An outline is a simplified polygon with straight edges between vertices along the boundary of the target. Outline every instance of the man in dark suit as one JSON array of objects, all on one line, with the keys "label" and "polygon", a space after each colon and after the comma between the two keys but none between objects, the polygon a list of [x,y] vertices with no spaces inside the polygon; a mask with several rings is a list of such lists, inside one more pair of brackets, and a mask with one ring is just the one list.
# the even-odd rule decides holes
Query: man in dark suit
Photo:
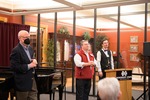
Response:
[{"label": "man in dark suit", "polygon": [[15,48],[14,47],[10,56],[10,58],[11,66],[14,71],[14,78],[15,82],[16,94],[17,100],[37,100],[37,89],[35,80],[34,75],[35,77],[35,72],[34,68],[36,67],[37,63],[36,59],[33,59],[33,54],[34,54],[33,50],[30,46],[30,35],[27,31],[23,30],[21,30],[18,34],[19,43],[18,44]]},{"label": "man in dark suit", "polygon": [[[104,39],[102,42],[101,46],[102,45],[101,51],[100,49],[97,53],[97,60],[98,64],[101,68],[102,72],[102,74],[99,74],[99,79],[102,79],[106,77],[106,75],[105,70],[114,69],[114,64],[112,52],[113,51],[109,50],[109,43],[107,39]],[[100,100],[99,96],[97,99],[98,100]]]}]

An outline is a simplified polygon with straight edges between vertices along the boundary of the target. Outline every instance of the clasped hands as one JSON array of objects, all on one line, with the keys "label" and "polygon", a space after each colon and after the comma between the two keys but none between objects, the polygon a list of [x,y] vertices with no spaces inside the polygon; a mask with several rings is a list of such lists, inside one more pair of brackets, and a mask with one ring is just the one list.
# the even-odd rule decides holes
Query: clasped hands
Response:
[{"label": "clasped hands", "polygon": [[95,65],[94,61],[90,61],[88,62],[89,66],[95,66]]},{"label": "clasped hands", "polygon": [[[94,61],[90,61],[88,62],[90,66],[95,66],[95,65]],[[101,78],[103,75],[103,74],[101,70],[99,73],[98,71],[98,74]]]}]

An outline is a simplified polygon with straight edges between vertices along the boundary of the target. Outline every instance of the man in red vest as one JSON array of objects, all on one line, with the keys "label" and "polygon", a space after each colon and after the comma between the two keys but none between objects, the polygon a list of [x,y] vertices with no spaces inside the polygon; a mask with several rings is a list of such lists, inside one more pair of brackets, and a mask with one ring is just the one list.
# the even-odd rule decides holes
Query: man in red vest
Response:
[{"label": "man in red vest", "polygon": [[91,85],[91,80],[93,76],[94,66],[98,65],[97,64],[97,60],[96,62],[94,55],[93,54],[89,52],[89,46],[90,46],[87,40],[82,40],[81,43],[81,50],[77,52],[77,53],[74,57],[74,61],[76,66],[75,67],[76,86],[76,100],[88,100],[88,96],[90,91]]}]

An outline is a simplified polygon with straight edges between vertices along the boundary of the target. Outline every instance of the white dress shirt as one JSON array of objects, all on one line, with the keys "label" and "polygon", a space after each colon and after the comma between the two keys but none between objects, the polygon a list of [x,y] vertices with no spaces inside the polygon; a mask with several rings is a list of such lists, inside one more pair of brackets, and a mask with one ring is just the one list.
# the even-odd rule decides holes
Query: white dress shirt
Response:
[{"label": "white dress shirt", "polygon": [[[83,68],[84,66],[82,65],[86,62],[82,62],[82,59],[80,55],[79,54],[75,54],[74,59],[75,64],[78,68],[79,67]],[[98,69],[98,71],[101,71],[101,67],[97,65],[99,64],[97,62],[95,58],[95,56],[94,59],[94,63]],[[86,53],[84,50],[84,52],[86,55],[88,59],[89,62],[90,60],[89,55],[87,51]],[[92,54],[93,57],[95,55]]]}]

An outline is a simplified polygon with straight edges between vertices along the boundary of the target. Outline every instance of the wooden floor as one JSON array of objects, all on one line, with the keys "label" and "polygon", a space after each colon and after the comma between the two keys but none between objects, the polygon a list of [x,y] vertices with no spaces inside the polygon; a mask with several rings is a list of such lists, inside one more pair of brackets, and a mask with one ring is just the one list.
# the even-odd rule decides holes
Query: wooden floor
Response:
[{"label": "wooden floor", "polygon": [[[67,93],[65,94],[65,92],[63,93],[63,99],[62,100],[75,100],[75,94],[74,93]],[[136,100],[143,92],[142,90],[136,90],[136,89],[132,89],[132,96],[133,96],[134,100]],[[40,95],[40,100],[50,100],[49,95],[48,94],[42,94]],[[55,99],[54,100],[59,100],[59,94],[58,94],[58,91],[56,91],[56,93],[55,93]],[[97,100],[97,97],[96,96],[89,96],[89,100]],[[146,93],[146,96],[147,96],[147,100],[150,100],[148,99],[148,93]],[[143,100],[143,97],[138,100]],[[17,100],[14,98],[14,100]],[[10,100],[9,98],[8,100]],[[141,87],[140,87],[141,88]],[[66,96],[65,96],[66,95]],[[53,100],[53,99],[52,100]]]},{"label": "wooden floor", "polygon": [[[135,100],[143,93],[143,85],[145,85],[141,82],[138,83],[137,81],[136,83],[132,83],[132,95]],[[68,93],[67,91],[66,95],[66,99],[65,96],[65,92],[63,95],[63,100],[75,100],[75,94],[73,93]],[[71,92],[72,88],[72,83],[71,85],[72,81],[72,78],[67,78],[66,89],[66,90]],[[49,95],[45,94],[41,94],[40,96],[40,100],[50,100],[49,97]],[[89,96],[89,100],[97,100],[96,96]],[[55,100],[59,100],[58,92],[56,90],[55,96]],[[94,93],[93,92],[91,87],[91,89],[90,94]],[[98,78],[96,78],[96,81],[98,81]],[[138,100],[144,100],[142,98]],[[94,90],[96,91],[98,90]],[[98,92],[94,92],[96,93]],[[149,100],[148,98],[147,100]]]},{"label": "wooden floor", "polygon": [[[140,90],[132,90],[132,95],[134,99],[135,100],[144,92]],[[63,96],[63,100],[76,100],[75,95],[76,94],[66,93],[66,99],[64,95]],[[49,100],[49,95],[43,94],[40,96],[40,100]],[[97,100],[97,97],[93,96],[89,96],[89,100]],[[58,93],[58,92],[56,92],[55,96],[55,100],[59,100],[58,96],[59,98]],[[148,94],[146,94],[147,98],[146,100],[150,100],[148,98]],[[139,100],[143,100],[143,97],[139,99]]]}]

